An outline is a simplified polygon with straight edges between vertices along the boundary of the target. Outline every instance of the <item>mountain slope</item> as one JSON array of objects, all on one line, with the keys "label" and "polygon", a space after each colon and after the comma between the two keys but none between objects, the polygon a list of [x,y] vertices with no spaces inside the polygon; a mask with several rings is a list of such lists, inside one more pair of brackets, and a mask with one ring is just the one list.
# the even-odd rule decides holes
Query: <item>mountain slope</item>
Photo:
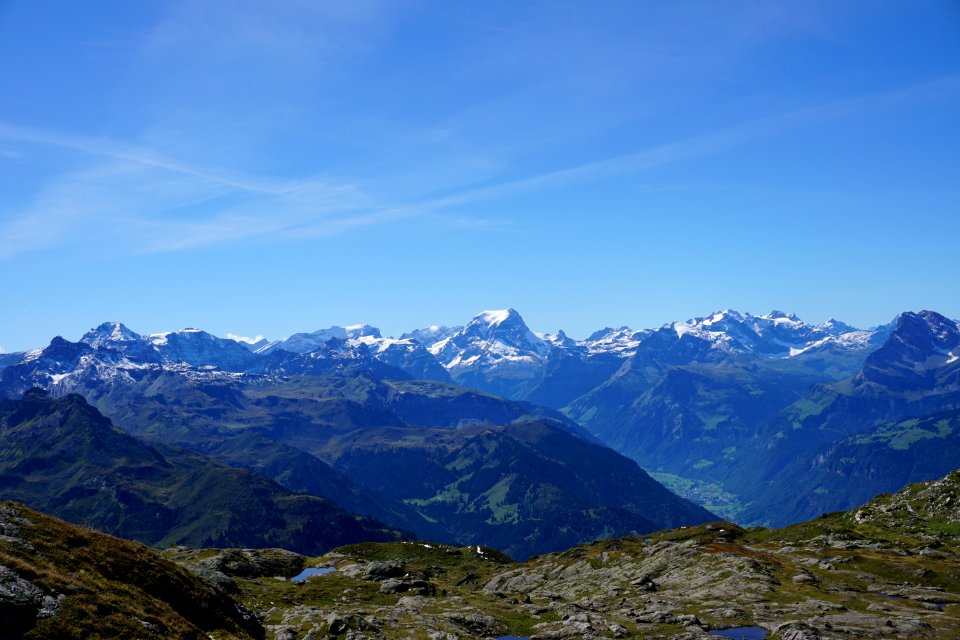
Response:
[{"label": "mountain slope", "polygon": [[653,387],[641,392],[623,408],[618,416],[610,416],[603,424],[594,424],[598,438],[617,450],[640,462],[646,468],[696,478],[711,479],[715,477],[711,467],[726,464],[743,453],[744,446],[755,437],[757,426],[796,399],[817,377],[806,371],[778,366],[753,363],[745,366],[716,366],[692,365],[672,367],[666,371]]},{"label": "mountain slope", "polygon": [[[303,488],[317,457],[333,465],[338,473],[366,489],[366,506],[359,501],[347,502],[351,508],[412,530],[424,538],[483,543],[488,537],[513,553],[528,554],[603,535],[661,528],[679,513],[697,521],[708,517],[705,513],[677,499],[647,477],[635,464],[606,449],[589,444],[594,440],[556,412],[457,387],[423,381],[376,380],[371,378],[305,377],[242,384],[229,379],[214,388],[168,374],[166,381],[144,379],[149,395],[123,388],[105,394],[103,389],[89,391],[93,400],[127,424],[146,424],[144,416],[152,416],[148,436],[172,438],[180,444],[219,443],[203,449],[227,462],[264,471],[290,488]],[[530,509],[517,511],[516,520],[499,520],[486,510],[487,501],[466,508],[455,501],[429,500],[462,477],[455,461],[462,447],[472,451],[462,454],[488,470],[471,478],[468,492],[476,497],[489,492],[529,492]],[[542,450],[557,438],[562,438],[566,468],[596,449],[606,452],[602,463],[553,476],[536,474],[551,468],[558,453]],[[518,445],[514,434],[533,424],[555,436]],[[495,462],[507,450],[525,459],[520,476]],[[617,478],[618,484],[593,493],[578,494],[581,488],[608,476]],[[475,448],[479,432],[497,433],[489,447]],[[273,445],[239,446],[247,438],[273,441]],[[331,495],[343,503],[344,491],[340,483]],[[676,510],[659,514],[658,503]],[[524,501],[513,497],[508,504],[517,505]]]},{"label": "mountain slope", "polygon": [[[199,377],[172,370],[142,371],[139,380],[88,378],[79,389],[97,406],[140,436],[191,448],[268,475],[292,489],[318,491],[363,512],[434,539],[483,542],[489,537],[514,553],[525,555],[596,537],[652,530],[681,520],[702,521],[712,516],[667,492],[630,461],[596,444],[580,427],[557,412],[442,383],[340,376],[279,378],[207,373]],[[468,506],[455,501],[433,500],[449,484],[462,481],[473,499]],[[532,425],[545,436],[524,440],[517,436]],[[479,471],[457,470],[460,453]],[[497,461],[501,455],[516,459],[514,471]],[[581,465],[580,460],[599,455],[597,465]],[[513,510],[515,517],[496,516],[505,509]],[[485,431],[495,435],[481,447]],[[335,467],[329,472],[321,460]]]},{"label": "mountain slope", "polygon": [[[950,469],[960,457],[960,442],[954,435],[956,417],[960,412],[960,359],[953,354],[960,351],[958,323],[932,311],[900,314],[896,328],[882,347],[867,358],[860,373],[847,381],[815,387],[763,426],[749,473],[763,483],[762,490],[744,516],[760,522],[782,523],[810,517],[828,511],[847,508],[870,495],[889,490],[905,483],[929,479]],[[735,486],[746,465],[730,467],[730,483]]]},{"label": "mountain slope", "polygon": [[0,611],[0,637],[31,640],[133,638],[153,639],[180,638],[195,640],[211,638],[264,638],[264,631],[253,613],[239,605],[226,594],[142,545],[125,541],[70,524],[11,502],[0,503]]},{"label": "mountain slope", "polygon": [[844,515],[842,519],[853,526],[863,529],[865,533],[876,536],[877,532],[883,532],[888,539],[896,540],[908,536],[919,542],[937,542],[956,545],[960,532],[960,470],[954,470],[943,477],[929,481],[910,484],[891,494],[882,494]]},{"label": "mountain slope", "polygon": [[251,430],[230,436],[206,439],[193,444],[197,450],[231,466],[250,470],[274,481],[290,491],[333,499],[340,506],[352,512],[374,518],[405,530],[417,530],[419,537],[438,538],[447,535],[443,527],[431,527],[431,523],[423,519],[414,508],[386,494],[373,491],[356,483],[317,457],[295,447],[271,439]]},{"label": "mountain slope", "polygon": [[21,352],[15,352],[11,353],[0,353],[0,370],[11,364],[18,362],[23,358],[25,354]]},{"label": "mountain slope", "polygon": [[851,504],[861,503],[877,493],[894,491],[907,484],[938,478],[956,467],[960,458],[960,410],[936,415],[882,424],[863,433],[830,443],[812,453],[796,456],[761,490],[744,514],[749,521],[782,523],[795,521],[811,514],[821,514],[850,508]]},{"label": "mountain slope", "polygon": [[280,546],[314,553],[348,541],[392,539],[398,535],[374,521],[353,516],[325,499],[291,494],[277,485],[251,473],[227,467],[196,454],[167,447],[145,445],[119,429],[76,394],[55,400],[38,391],[31,391],[20,400],[0,401],[0,497],[18,500],[77,523],[153,545],[186,544],[197,546]]},{"label": "mountain slope", "polygon": [[655,386],[667,372],[676,367],[699,365],[718,368],[733,367],[748,371],[760,366],[783,375],[794,375],[800,378],[799,385],[804,388],[814,381],[827,381],[841,379],[856,373],[869,353],[880,346],[887,333],[885,328],[868,331],[860,331],[834,321],[818,325],[807,325],[794,316],[776,312],[758,317],[728,310],[707,317],[669,324],[648,335],[637,345],[629,359],[611,378],[564,409],[566,413],[595,433],[609,429],[623,418],[623,411],[641,394]]},{"label": "mountain slope", "polygon": [[728,310],[687,321],[671,323],[642,337],[609,378],[572,401],[562,410],[609,446],[634,459],[683,495],[700,500],[718,499],[729,506],[727,513],[733,517],[764,488],[750,468],[766,454],[757,450],[757,442],[764,442],[763,425],[802,397],[814,385],[836,381],[859,371],[868,355],[882,344],[889,329],[861,331],[835,321],[810,326],[792,315],[774,311],[761,317]]},{"label": "mountain slope", "polygon": [[632,533],[640,534],[670,526],[695,524],[715,519],[714,515],[670,493],[629,460],[605,447],[589,444],[544,422],[533,422],[501,427],[477,426],[455,430],[417,429],[383,429],[337,438],[314,450],[351,478],[375,490],[392,495],[415,507],[428,518],[447,524],[452,539],[467,544],[488,544],[519,558],[565,547],[577,542]]}]

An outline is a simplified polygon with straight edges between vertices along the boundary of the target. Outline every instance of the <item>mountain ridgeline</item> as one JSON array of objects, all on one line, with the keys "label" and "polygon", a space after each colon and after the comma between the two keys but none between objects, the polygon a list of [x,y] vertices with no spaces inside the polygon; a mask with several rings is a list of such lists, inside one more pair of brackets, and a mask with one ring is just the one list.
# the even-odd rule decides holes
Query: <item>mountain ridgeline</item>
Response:
[{"label": "mountain ridgeline", "polygon": [[[430,539],[475,544],[495,543],[518,558],[587,540],[715,519],[710,512],[670,493],[633,462],[607,448],[561,412],[441,382],[418,380],[379,361],[342,350],[337,338],[306,354],[237,352],[234,348],[219,362],[224,367],[247,365],[249,356],[270,361],[256,372],[236,372],[201,364],[216,341],[188,330],[186,340],[203,340],[201,347],[176,346],[177,362],[166,360],[165,349],[177,342],[169,336],[138,340],[116,324],[73,344],[60,338],[0,373],[14,396],[19,386],[45,385],[52,397],[41,401],[77,403],[80,396],[133,436],[127,444],[156,452],[163,474],[138,461],[138,474],[186,489],[174,480],[187,472],[169,465],[186,458],[241,474],[224,464],[251,470],[247,476],[282,485],[282,505],[319,495],[367,519],[341,514],[369,525],[371,536],[410,533]],[[12,450],[8,496],[68,518],[150,543],[229,544],[224,531],[213,537],[185,538],[179,522],[154,518],[158,498],[139,496],[146,506],[130,518],[130,527],[114,527],[108,514],[98,518],[80,513],[97,512],[56,491],[64,474],[47,472],[21,479],[14,470],[48,465],[46,448]],[[68,471],[93,496],[102,496],[86,486],[102,476],[121,486],[136,485],[126,468],[89,464],[82,448],[70,447],[79,454]],[[200,513],[212,512],[224,496],[214,493],[208,501],[173,490],[162,497],[184,498],[165,512],[188,520]],[[227,477],[221,485],[239,511],[259,512],[266,506],[236,491]],[[304,541],[230,539],[230,545],[301,547]],[[310,358],[312,367],[294,374],[276,372],[276,361],[288,363]],[[329,548],[332,536],[320,537],[289,518],[283,522]],[[40,403],[39,391],[28,391],[23,399],[6,403]],[[154,529],[139,531],[133,523],[149,516]],[[90,460],[111,460],[107,447]],[[51,434],[50,443],[65,439],[71,432]],[[251,521],[249,533],[263,529],[264,523]],[[16,434],[35,427],[10,424]],[[195,512],[179,510],[196,500]]]},{"label": "mountain ridgeline", "polygon": [[148,445],[116,427],[80,396],[71,394],[55,400],[37,388],[26,393],[21,400],[0,400],[0,482],[3,498],[17,500],[76,523],[115,535],[156,545],[281,547],[305,553],[317,553],[338,545],[356,541],[401,539],[404,534],[369,518],[356,517],[325,498],[295,494],[256,473],[230,467],[190,451],[160,444]]},{"label": "mountain ridgeline", "polygon": [[584,540],[709,519],[709,514],[663,490],[643,469],[682,495],[740,522],[782,525],[852,506],[875,494],[948,473],[960,457],[960,333],[957,322],[931,311],[905,312],[888,325],[862,330],[832,319],[814,326],[782,311],[757,316],[728,310],[654,329],[606,328],[582,340],[530,331],[516,310],[485,311],[461,327],[430,326],[390,339],[368,324],[338,327],[253,344],[220,338],[196,329],[144,336],[118,323],[104,323],[74,343],[57,337],[47,347],[0,359],[0,394],[12,399],[37,386],[58,397],[75,392],[129,433],[153,446],[173,446],[267,477],[289,491],[328,497],[347,510],[430,539],[496,545],[517,557],[553,550]]}]

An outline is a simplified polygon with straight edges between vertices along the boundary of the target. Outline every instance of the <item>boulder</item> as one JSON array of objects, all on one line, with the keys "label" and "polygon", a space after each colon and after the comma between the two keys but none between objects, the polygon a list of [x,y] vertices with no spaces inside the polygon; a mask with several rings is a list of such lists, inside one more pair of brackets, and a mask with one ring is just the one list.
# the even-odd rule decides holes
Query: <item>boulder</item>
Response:
[{"label": "boulder", "polygon": [[382,562],[376,561],[368,564],[363,575],[363,580],[382,581],[392,578],[397,578],[406,574],[402,564],[398,562]]},{"label": "boulder", "polygon": [[216,555],[197,562],[198,566],[219,572],[228,576],[234,576],[252,578],[267,576],[282,576],[289,577],[295,575],[301,571],[305,564],[306,558],[299,554],[280,549],[228,549],[220,552]]}]

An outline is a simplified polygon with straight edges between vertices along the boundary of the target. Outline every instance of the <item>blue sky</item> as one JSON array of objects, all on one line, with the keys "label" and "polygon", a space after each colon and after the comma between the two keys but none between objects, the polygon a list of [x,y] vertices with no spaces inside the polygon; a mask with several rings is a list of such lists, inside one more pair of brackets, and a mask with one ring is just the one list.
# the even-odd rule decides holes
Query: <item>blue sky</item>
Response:
[{"label": "blue sky", "polygon": [[760,314],[776,307],[816,322],[832,316],[863,327],[887,321],[901,310],[931,308],[960,317],[957,253],[960,229],[960,3],[948,0],[797,2],[417,2],[364,0],[280,2],[61,2],[0,0],[0,288],[4,298],[0,343],[7,352],[44,344],[55,334],[74,339],[102,320],[120,320],[141,333],[195,326],[220,334],[279,336],[339,324],[370,322],[393,334],[431,323],[460,324],[481,309],[515,306],[535,330],[565,329],[577,338],[605,325],[655,326],[729,307]]}]

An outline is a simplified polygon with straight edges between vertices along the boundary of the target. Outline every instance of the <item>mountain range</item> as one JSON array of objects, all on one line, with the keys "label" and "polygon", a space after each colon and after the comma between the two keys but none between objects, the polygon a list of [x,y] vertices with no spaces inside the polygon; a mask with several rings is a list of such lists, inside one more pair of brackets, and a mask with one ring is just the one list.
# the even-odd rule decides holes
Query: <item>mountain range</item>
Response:
[{"label": "mountain range", "polygon": [[[569,471],[584,448],[605,445],[632,459],[673,490],[742,523],[781,525],[851,506],[875,494],[946,473],[960,453],[954,435],[960,403],[958,322],[931,311],[902,313],[889,324],[862,330],[833,319],[815,326],[778,310],[760,316],[727,310],[653,329],[605,328],[582,340],[531,331],[514,309],[482,312],[461,327],[432,326],[387,339],[369,324],[337,327],[251,344],[193,329],[143,336],[118,323],[103,323],[74,343],[57,337],[46,347],[0,359],[0,394],[12,399],[37,386],[57,396],[76,392],[130,433],[149,442],[177,446],[260,473],[292,490],[332,497],[342,506],[422,536],[463,540],[472,533],[520,555],[558,548],[578,536],[602,535],[604,517],[637,530],[668,521],[647,518],[641,503],[628,496],[619,506],[611,493],[582,495],[572,488],[591,485],[591,479],[559,473],[556,463]],[[624,506],[635,520],[607,513],[575,534],[570,515]],[[505,451],[515,451],[521,472],[478,473],[473,469],[499,465]],[[564,522],[553,541],[542,539],[544,509]],[[556,480],[546,484],[573,507],[561,516],[558,498],[545,499],[540,472]],[[563,441],[566,460],[545,453],[546,442]],[[513,546],[500,542],[518,534],[517,525],[534,541]]]},{"label": "mountain range", "polygon": [[[494,542],[518,558],[594,538],[711,520],[711,513],[670,493],[629,460],[604,447],[577,424],[553,410],[439,382],[418,380],[375,359],[355,358],[327,344],[305,355],[286,352],[247,355],[270,360],[258,373],[230,372],[199,363],[210,357],[210,345],[227,344],[196,330],[131,341],[129,332],[116,325],[73,344],[60,338],[0,373],[4,387],[14,398],[22,387],[46,386],[53,396],[75,402],[82,397],[153,450],[166,452],[173,445],[183,459],[185,451],[251,470],[291,491],[326,497],[346,508],[427,538],[470,543]],[[65,508],[82,506],[19,470],[37,467],[59,437],[70,452],[85,450],[72,446],[65,433],[58,433],[36,449],[13,449],[7,495],[65,517],[77,517]],[[152,544],[180,541],[178,527],[157,519],[154,532],[136,537]],[[280,359],[288,364],[309,357],[311,366],[298,376],[272,372]],[[83,476],[101,477],[116,472],[72,459]],[[164,458],[158,486],[188,472],[172,469]],[[239,363],[234,341],[220,363]],[[87,453],[91,460],[110,459],[109,447]],[[61,486],[61,477],[52,471],[42,476],[54,486]],[[38,391],[28,390],[18,402],[37,402]],[[173,498],[189,503],[196,498],[173,489]],[[259,511],[262,507],[238,495],[246,510]],[[193,359],[173,361],[166,348]],[[18,487],[36,487],[32,501]],[[213,510],[211,503],[200,503],[196,510]],[[330,546],[329,539],[317,537],[315,544]],[[38,502],[45,495],[62,502]]]},{"label": "mountain range", "polygon": [[[773,360],[802,357],[812,365],[826,359],[833,368],[848,355],[845,370],[831,369],[834,375],[853,367],[858,356],[881,345],[892,325],[862,331],[832,319],[819,325],[807,325],[793,315],[776,311],[759,316],[728,310],[684,322],[672,322],[658,329],[604,328],[579,341],[569,338],[562,330],[555,334],[533,333],[514,309],[481,312],[463,327],[433,326],[403,334],[400,338],[383,338],[379,330],[368,323],[295,334],[282,340],[250,342],[218,337],[196,328],[141,336],[120,323],[107,322],[86,332],[78,342],[94,349],[105,348],[140,364],[189,365],[240,373],[287,373],[293,375],[310,369],[310,360],[299,357],[312,353],[368,367],[375,361],[397,370],[380,369],[395,376],[455,383],[512,399],[540,398],[537,403],[559,408],[582,395],[561,390],[564,364],[578,363],[577,370],[566,372],[571,376],[597,370],[578,385],[583,388],[595,380],[606,381],[623,362],[639,355],[666,365],[680,365],[695,361],[719,362],[739,356],[764,356]],[[40,357],[42,349],[1,355],[0,368]]]}]

